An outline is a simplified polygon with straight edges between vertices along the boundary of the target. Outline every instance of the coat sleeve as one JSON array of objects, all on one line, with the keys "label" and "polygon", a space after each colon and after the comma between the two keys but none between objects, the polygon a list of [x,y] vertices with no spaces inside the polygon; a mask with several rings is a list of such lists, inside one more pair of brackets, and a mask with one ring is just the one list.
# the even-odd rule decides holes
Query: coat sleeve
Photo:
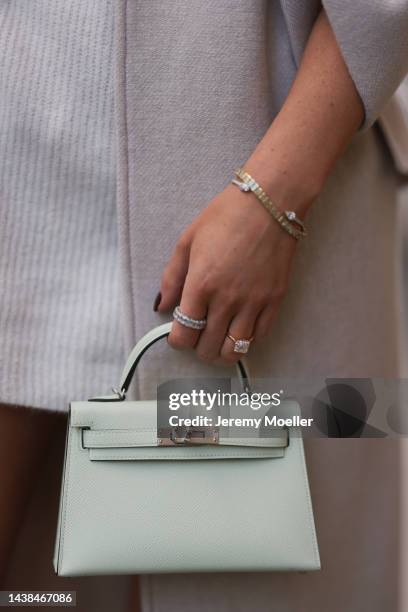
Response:
[{"label": "coat sleeve", "polygon": [[321,0],[351,76],[364,105],[365,117],[361,129],[369,128],[377,118],[381,111],[408,71],[408,0]]}]

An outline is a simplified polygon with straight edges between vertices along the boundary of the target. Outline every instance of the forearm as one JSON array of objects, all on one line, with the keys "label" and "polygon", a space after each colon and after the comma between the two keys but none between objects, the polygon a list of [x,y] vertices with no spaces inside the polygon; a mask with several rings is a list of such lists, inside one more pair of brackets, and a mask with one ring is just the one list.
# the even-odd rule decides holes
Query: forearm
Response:
[{"label": "forearm", "polygon": [[268,192],[279,208],[296,210],[300,215],[304,215],[315,198],[320,192],[336,161],[341,155],[364,119],[363,106],[343,59],[325,12],[322,10],[313,28],[295,80],[285,103],[256,149],[244,166]]}]

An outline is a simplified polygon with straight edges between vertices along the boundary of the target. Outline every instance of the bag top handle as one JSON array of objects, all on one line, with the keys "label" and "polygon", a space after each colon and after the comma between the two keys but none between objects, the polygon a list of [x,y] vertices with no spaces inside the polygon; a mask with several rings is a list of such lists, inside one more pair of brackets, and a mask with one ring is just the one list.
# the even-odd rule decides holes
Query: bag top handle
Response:
[{"label": "bag top handle", "polygon": [[[117,392],[124,400],[137,366],[142,356],[155,342],[168,336],[170,333],[172,325],[172,320],[154,328],[145,334],[137,343],[132,350],[123,369],[120,381],[120,386]],[[247,370],[243,362],[239,360],[236,365],[238,376],[241,382],[244,393],[251,393],[249,377]]]}]

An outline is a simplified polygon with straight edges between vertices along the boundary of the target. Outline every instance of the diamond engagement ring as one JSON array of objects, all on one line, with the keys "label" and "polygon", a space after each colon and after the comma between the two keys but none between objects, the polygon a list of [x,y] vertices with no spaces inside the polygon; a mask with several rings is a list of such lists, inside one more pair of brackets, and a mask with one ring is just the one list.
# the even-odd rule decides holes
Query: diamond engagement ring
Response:
[{"label": "diamond engagement ring", "polygon": [[198,330],[203,330],[206,326],[207,322],[206,318],[200,319],[195,319],[190,317],[181,311],[180,307],[176,306],[173,312],[173,318],[182,325],[186,327]]},{"label": "diamond engagement ring", "polygon": [[233,341],[234,345],[233,351],[237,353],[247,353],[250,347],[250,344],[254,338],[254,337],[249,338],[251,339],[237,339],[232,336],[233,335],[227,334],[228,338]]}]

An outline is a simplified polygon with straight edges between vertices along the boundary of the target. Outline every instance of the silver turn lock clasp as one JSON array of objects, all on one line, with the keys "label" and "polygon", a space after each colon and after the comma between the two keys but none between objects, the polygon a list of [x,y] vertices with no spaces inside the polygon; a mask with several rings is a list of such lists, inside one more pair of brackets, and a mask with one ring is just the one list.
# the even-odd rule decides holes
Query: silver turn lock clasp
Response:
[{"label": "silver turn lock clasp", "polygon": [[219,429],[210,427],[206,428],[184,427],[175,427],[158,430],[157,446],[178,446],[201,445],[215,445],[219,443]]}]

